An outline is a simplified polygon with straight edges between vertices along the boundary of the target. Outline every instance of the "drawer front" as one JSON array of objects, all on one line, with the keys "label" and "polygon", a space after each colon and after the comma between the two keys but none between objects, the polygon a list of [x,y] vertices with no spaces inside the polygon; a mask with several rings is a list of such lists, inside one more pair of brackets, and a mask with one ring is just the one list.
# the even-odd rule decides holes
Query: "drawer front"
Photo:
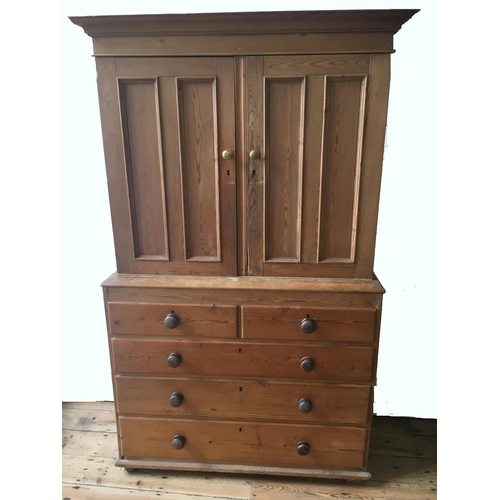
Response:
[{"label": "drawer front", "polygon": [[[296,379],[305,380],[325,380],[343,382],[372,382],[374,369],[374,349],[370,347],[336,346],[325,344],[288,344],[241,342],[196,342],[183,340],[128,339],[112,339],[112,344],[116,372],[124,374],[140,373],[145,374],[160,374],[176,376],[191,375],[230,377],[255,377]],[[311,368],[311,371],[304,371],[303,366]],[[172,368],[169,363],[179,365]]]},{"label": "drawer front", "polygon": [[310,383],[292,383],[273,381],[264,383],[253,380],[206,380],[182,378],[155,378],[116,376],[118,413],[123,414],[141,414],[158,415],[175,418],[247,419],[286,420],[314,423],[367,425],[369,410],[371,410],[370,399],[371,388],[366,386],[329,385]]},{"label": "drawer front", "polygon": [[[301,425],[226,421],[222,422],[149,418],[120,417],[123,458],[162,459],[180,461],[215,462],[288,466],[361,469],[364,465],[363,461],[367,429],[357,427],[343,427],[312,425]],[[304,456],[297,453],[297,446],[300,441],[308,443],[309,453]],[[182,436],[185,440],[182,449],[175,449],[172,445],[173,436]],[[302,451],[306,447],[302,444]]]},{"label": "drawer front", "polygon": [[139,334],[152,335],[185,336],[194,337],[237,337],[237,306],[197,305],[161,304],[110,302],[108,306],[110,330],[112,334],[128,334],[135,335]]},{"label": "drawer front", "polygon": [[312,340],[327,342],[360,342],[371,343],[375,341],[376,321],[376,309],[337,309],[314,307],[280,307],[242,306],[242,337],[254,339],[278,339],[300,341]]}]

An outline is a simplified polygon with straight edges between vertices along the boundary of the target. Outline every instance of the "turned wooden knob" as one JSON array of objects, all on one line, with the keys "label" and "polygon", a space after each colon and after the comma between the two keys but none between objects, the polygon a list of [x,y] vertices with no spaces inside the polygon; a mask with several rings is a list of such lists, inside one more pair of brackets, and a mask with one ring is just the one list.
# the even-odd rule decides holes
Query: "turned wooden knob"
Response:
[{"label": "turned wooden knob", "polygon": [[183,448],[185,444],[186,440],[184,436],[180,435],[175,435],[172,440],[172,446],[174,449],[179,450]]},{"label": "turned wooden knob", "polygon": [[303,333],[309,334],[315,331],[316,326],[314,320],[313,320],[309,318],[306,318],[302,319],[300,327]]},{"label": "turned wooden knob", "polygon": [[309,413],[312,409],[312,403],[310,399],[305,398],[301,398],[299,402],[299,408],[300,412],[305,413]]},{"label": "turned wooden knob", "polygon": [[172,368],[176,368],[180,365],[182,361],[182,357],[180,354],[176,353],[172,353],[167,357],[167,362],[168,366]]},{"label": "turned wooden knob", "polygon": [[174,314],[168,314],[164,320],[164,324],[166,328],[170,329],[174,329],[179,325],[180,321],[179,317]]},{"label": "turned wooden knob", "polygon": [[309,443],[305,441],[299,441],[297,444],[297,453],[302,456],[308,455],[309,453]]},{"label": "turned wooden knob", "polygon": [[301,369],[305,372],[311,372],[314,368],[314,361],[312,358],[308,357],[304,357],[301,361]]},{"label": "turned wooden knob", "polygon": [[177,407],[181,406],[184,397],[183,397],[182,393],[178,392],[173,392],[169,399],[171,407]]}]

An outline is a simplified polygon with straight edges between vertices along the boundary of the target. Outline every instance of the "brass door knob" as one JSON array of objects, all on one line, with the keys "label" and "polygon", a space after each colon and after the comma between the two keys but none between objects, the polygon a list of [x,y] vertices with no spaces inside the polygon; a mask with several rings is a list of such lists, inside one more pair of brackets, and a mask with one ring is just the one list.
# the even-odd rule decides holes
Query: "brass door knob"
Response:
[{"label": "brass door knob", "polygon": [[232,159],[233,157],[233,151],[229,150],[224,150],[222,153],[222,155],[223,159],[228,160]]},{"label": "brass door knob", "polygon": [[309,413],[312,409],[312,403],[310,399],[305,398],[301,398],[299,402],[299,408],[300,412],[305,413]]},{"label": "brass door knob", "polygon": [[309,453],[309,443],[305,441],[299,441],[297,444],[297,453],[302,456],[308,455]]},{"label": "brass door knob", "polygon": [[303,333],[309,334],[315,331],[316,326],[314,320],[313,320],[309,318],[306,318],[302,319],[300,327]]},{"label": "brass door knob", "polygon": [[183,448],[185,444],[186,440],[184,436],[180,435],[175,435],[172,440],[172,446],[174,449],[179,450]]},{"label": "brass door knob", "polygon": [[311,372],[314,368],[315,364],[313,359],[309,357],[303,357],[301,360],[301,369],[305,372]]},{"label": "brass door knob", "polygon": [[167,362],[168,366],[172,368],[176,368],[180,365],[182,361],[182,357],[180,354],[176,353],[172,353],[167,357]]},{"label": "brass door knob", "polygon": [[164,320],[164,324],[166,328],[170,329],[174,329],[179,325],[180,321],[179,317],[174,314],[168,314]]},{"label": "brass door knob", "polygon": [[169,400],[172,407],[177,407],[181,406],[184,397],[183,397],[182,393],[178,392],[173,392],[171,395]]},{"label": "brass door knob", "polygon": [[258,159],[260,158],[260,154],[258,150],[251,150],[249,153],[249,158],[253,160]]}]

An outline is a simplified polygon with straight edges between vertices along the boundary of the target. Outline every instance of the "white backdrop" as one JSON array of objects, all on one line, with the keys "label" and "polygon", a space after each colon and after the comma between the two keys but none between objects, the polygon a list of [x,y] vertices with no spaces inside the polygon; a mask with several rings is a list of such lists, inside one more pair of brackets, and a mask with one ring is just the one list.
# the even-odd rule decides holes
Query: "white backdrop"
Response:
[{"label": "white backdrop", "polygon": [[209,2],[192,1],[181,6],[163,1],[135,2],[120,0],[74,0],[63,4],[63,344],[63,401],[88,401],[113,400],[102,294],[99,284],[116,270],[99,117],[95,69],[91,40],[83,31],[68,20],[67,16],[90,15],[287,10],[422,8],[395,36],[388,121],[376,250],[375,271],[387,291],[384,301],[374,412],[380,415],[410,416],[436,418],[436,140],[436,27],[434,1],[295,1],[254,0],[250,6],[236,7],[233,2],[218,0]]}]

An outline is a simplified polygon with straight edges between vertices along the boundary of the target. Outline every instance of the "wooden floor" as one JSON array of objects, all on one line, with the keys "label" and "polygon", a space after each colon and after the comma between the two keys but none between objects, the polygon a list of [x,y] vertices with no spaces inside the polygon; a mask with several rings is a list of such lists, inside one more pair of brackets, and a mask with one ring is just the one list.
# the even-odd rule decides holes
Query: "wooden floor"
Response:
[{"label": "wooden floor", "polygon": [[284,500],[318,499],[369,500],[381,499],[404,500],[432,500],[437,498],[436,433],[436,421],[409,418],[375,417],[374,421],[370,453],[369,470],[372,474],[372,480],[360,483],[329,480],[283,478],[270,476],[258,476],[160,471],[137,471],[131,474],[113,465],[117,452],[115,417],[112,402],[94,403],[63,403],[62,420],[62,494],[63,500],[119,500],[124,499],[141,500],[162,498],[170,500],[237,499],[265,500],[269,499]]}]

